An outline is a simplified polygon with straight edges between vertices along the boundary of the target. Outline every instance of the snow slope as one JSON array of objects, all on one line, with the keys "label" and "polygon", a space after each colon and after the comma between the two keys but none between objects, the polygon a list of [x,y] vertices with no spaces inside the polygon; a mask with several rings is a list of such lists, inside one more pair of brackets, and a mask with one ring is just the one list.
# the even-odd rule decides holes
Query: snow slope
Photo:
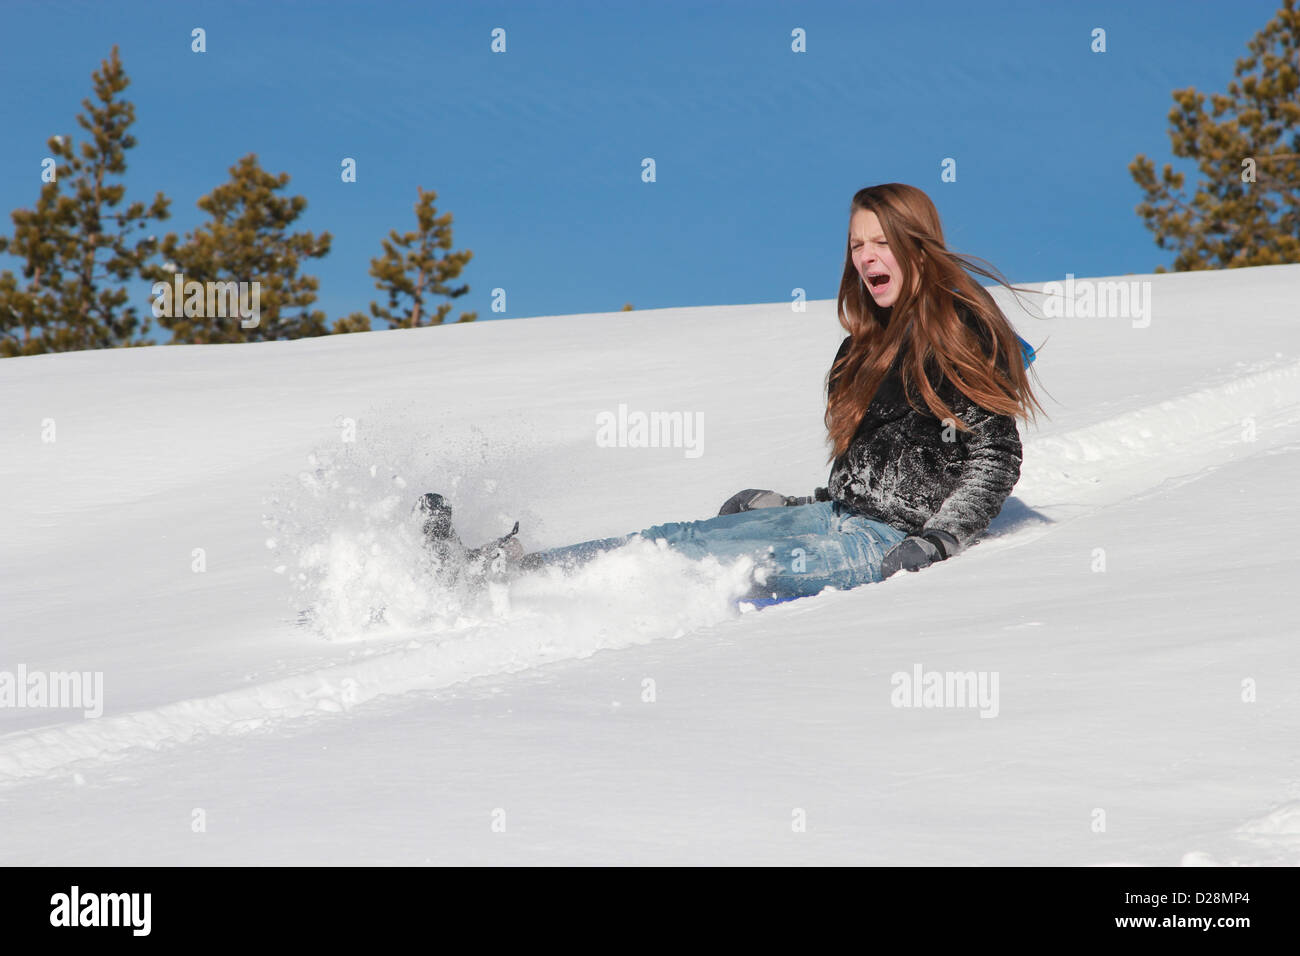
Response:
[{"label": "snow slope", "polygon": [[[0,706],[0,806],[9,824],[0,863],[399,862],[1300,863],[1300,781],[1292,744],[1300,735],[1300,659],[1289,591],[1297,569],[1291,489],[1300,467],[1300,265],[1124,279],[1152,282],[1150,327],[1115,318],[1031,318],[1000,296],[1019,333],[1040,349],[1036,368],[1050,419],[1026,428],[1023,478],[986,539],[956,560],[880,584],[738,616],[727,599],[744,568],[697,566],[649,546],[601,559],[574,580],[534,577],[478,603],[440,592],[421,577],[409,503],[424,489],[450,493],[463,537],[477,543],[520,521],[530,548],[621,533],[666,520],[708,515],[741,486],[805,494],[826,480],[820,387],[841,335],[831,303],[705,308],[574,316],[265,344],[77,353],[0,361],[0,527],[0,670],[102,672],[104,713]],[[916,668],[998,675],[998,712],[893,707],[891,676]],[[619,408],[703,415],[703,449],[598,447],[595,416]]]}]

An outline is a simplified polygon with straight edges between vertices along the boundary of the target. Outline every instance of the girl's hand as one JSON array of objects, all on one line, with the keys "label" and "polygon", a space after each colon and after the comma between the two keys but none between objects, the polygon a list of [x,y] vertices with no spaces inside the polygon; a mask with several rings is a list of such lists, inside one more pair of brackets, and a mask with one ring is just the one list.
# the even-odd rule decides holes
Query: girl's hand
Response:
[{"label": "girl's hand", "polygon": [[960,550],[960,545],[955,537],[945,531],[931,530],[919,535],[909,535],[887,553],[882,562],[881,569],[883,577],[887,578],[902,570],[917,571],[938,561],[944,560]]},{"label": "girl's hand", "polygon": [[732,496],[721,507],[718,514],[724,515],[762,508],[803,505],[818,502],[831,501],[827,488],[817,488],[813,495],[801,497],[787,496],[770,490],[747,489]]},{"label": "girl's hand", "polygon": [[788,504],[788,497],[770,490],[747,489],[735,494],[724,502],[719,511],[719,515],[733,514],[745,511],[773,507],[782,507]]}]

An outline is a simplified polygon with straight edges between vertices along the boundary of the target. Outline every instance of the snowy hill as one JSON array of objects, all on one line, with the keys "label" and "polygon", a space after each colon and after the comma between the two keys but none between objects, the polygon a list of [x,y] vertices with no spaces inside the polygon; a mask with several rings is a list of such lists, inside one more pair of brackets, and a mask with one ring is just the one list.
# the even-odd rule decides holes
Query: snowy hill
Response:
[{"label": "snowy hill", "polygon": [[[471,545],[502,533],[517,519],[530,549],[616,534],[668,520],[707,516],[743,486],[806,494],[827,479],[821,387],[841,335],[831,302],[582,315],[264,344],[87,352],[0,361],[0,674],[20,696],[0,706],[0,804],[8,824],[2,863],[890,863],[1101,864],[1300,863],[1300,783],[1293,752],[1300,735],[1300,654],[1291,590],[1299,569],[1293,487],[1300,470],[1300,265],[1123,279],[1150,283],[1151,319],[1030,316],[998,296],[1021,335],[1037,347],[1038,392],[1051,418],[1026,428],[1023,477],[986,539],[955,560],[880,584],[738,615],[727,598],[740,569],[696,565],[647,545],[601,558],[571,580],[535,575],[494,600],[458,601],[422,578],[410,504],[421,491],[444,491],[457,505],[456,527]],[[596,422],[624,412],[680,412],[703,424],[698,447],[601,447]],[[900,676],[939,671],[995,677],[996,709],[896,706]],[[76,672],[87,677],[79,709],[33,706],[27,681]]]}]

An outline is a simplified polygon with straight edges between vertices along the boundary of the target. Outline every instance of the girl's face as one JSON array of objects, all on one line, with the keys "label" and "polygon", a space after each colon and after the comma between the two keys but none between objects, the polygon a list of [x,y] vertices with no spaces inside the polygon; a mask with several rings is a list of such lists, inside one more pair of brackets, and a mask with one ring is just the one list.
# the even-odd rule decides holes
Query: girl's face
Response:
[{"label": "girl's face", "polygon": [[902,280],[902,272],[889,247],[875,212],[859,209],[852,216],[850,226],[850,250],[853,263],[876,304],[883,308],[890,308],[899,297]]}]

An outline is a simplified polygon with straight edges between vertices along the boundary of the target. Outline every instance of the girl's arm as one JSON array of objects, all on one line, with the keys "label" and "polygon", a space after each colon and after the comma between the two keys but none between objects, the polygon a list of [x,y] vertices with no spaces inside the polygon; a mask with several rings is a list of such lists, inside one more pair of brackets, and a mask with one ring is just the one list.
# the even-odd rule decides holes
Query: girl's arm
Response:
[{"label": "girl's arm", "polygon": [[949,406],[973,431],[965,433],[957,432],[955,440],[964,441],[968,452],[960,481],[932,518],[928,520],[920,534],[935,531],[947,532],[957,540],[960,550],[964,550],[976,536],[985,530],[999,511],[1019,479],[1022,460],[1022,444],[1014,417],[992,413],[977,405],[956,389],[952,389]]}]

